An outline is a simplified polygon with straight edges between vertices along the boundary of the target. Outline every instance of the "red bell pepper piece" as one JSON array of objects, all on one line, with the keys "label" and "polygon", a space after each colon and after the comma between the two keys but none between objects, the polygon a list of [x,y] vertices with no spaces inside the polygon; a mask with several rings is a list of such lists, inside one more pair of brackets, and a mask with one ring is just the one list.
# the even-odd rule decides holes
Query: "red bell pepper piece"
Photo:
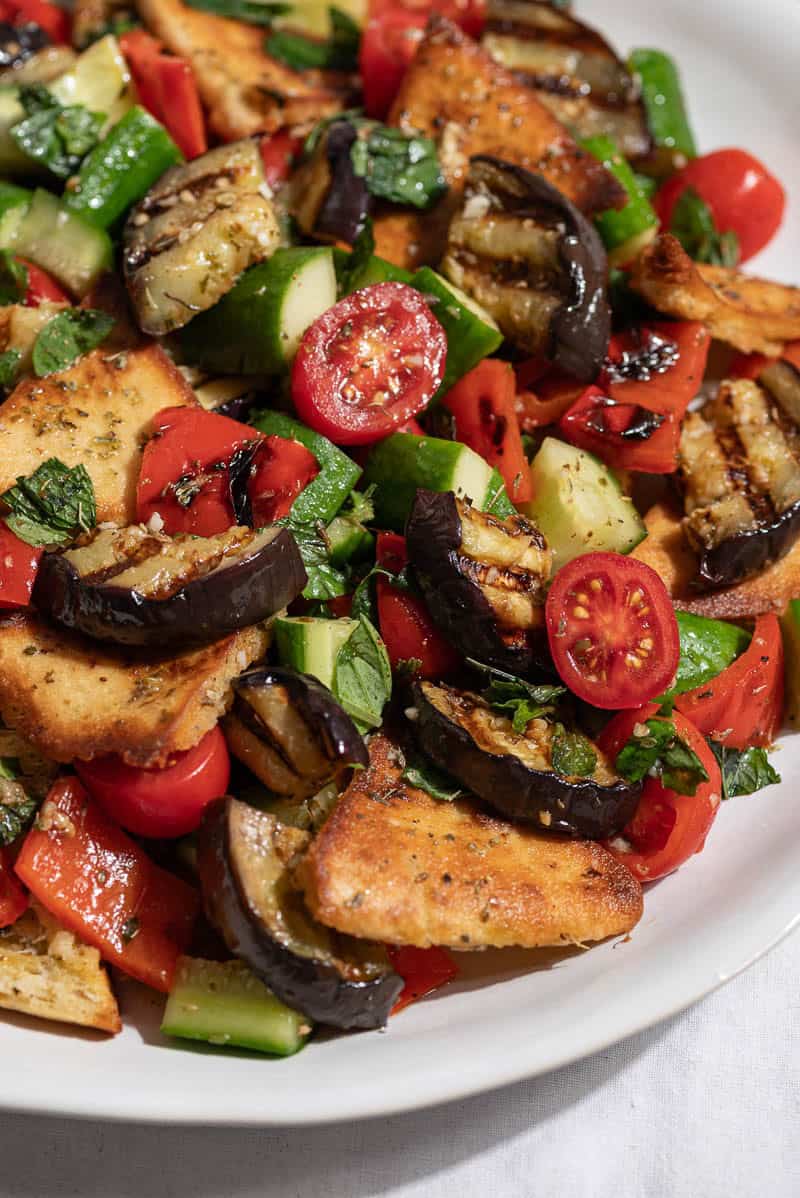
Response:
[{"label": "red bell pepper piece", "polygon": [[27,270],[28,284],[24,300],[24,306],[33,308],[38,307],[44,302],[57,302],[70,304],[72,302],[68,294],[50,275],[28,259],[17,257],[17,261],[23,264]]},{"label": "red bell pepper piece", "polygon": [[261,139],[260,150],[267,185],[274,189],[288,178],[294,161],[302,149],[305,139],[293,135],[288,129],[282,129],[272,135]]},{"label": "red bell pepper piece", "polygon": [[191,160],[205,153],[208,148],[204,117],[194,73],[189,62],[182,58],[162,54],[157,61],[157,83],[163,116],[162,120],[171,136],[187,160]]},{"label": "red bell pepper piece", "polygon": [[279,520],[288,515],[296,497],[319,474],[319,464],[313,454],[301,443],[278,436],[269,436],[262,441],[254,466],[254,471],[248,488],[251,496],[254,526],[258,527]]},{"label": "red bell pepper piece", "polygon": [[203,112],[192,67],[186,59],[164,53],[163,43],[142,30],[131,30],[120,37],[120,46],[132,73],[140,101],[151,114],[164,125],[186,158],[191,159],[208,150]]},{"label": "red bell pepper piece", "polygon": [[441,403],[454,415],[456,439],[466,444],[502,474],[509,497],[516,503],[524,503],[532,498],[531,478],[522,443],[520,429],[515,407],[516,382],[514,372],[508,364],[496,359],[484,359],[447,392]]},{"label": "red bell pepper piece", "polygon": [[46,0],[7,0],[0,11],[0,18],[16,28],[27,23],[33,23],[39,26],[55,44],[69,44],[71,24],[69,13]]},{"label": "red bell pepper piece", "polygon": [[782,720],[784,688],[784,650],[778,619],[772,612],[757,618],[751,642],[745,652],[715,678],[699,687],[676,697],[675,705],[704,735],[721,742],[727,747],[742,749],[752,745],[769,746],[777,736]]},{"label": "red bell pepper piece", "polygon": [[0,929],[14,924],[24,913],[28,906],[28,895],[13,871],[13,856],[10,846],[0,848]]},{"label": "red bell pepper piece", "polygon": [[419,948],[408,946],[387,946],[387,952],[393,970],[403,978],[405,985],[391,1012],[395,1015],[412,1003],[426,996],[457,977],[459,971],[450,953],[442,947]]},{"label": "red bell pepper piece", "polygon": [[727,377],[753,379],[757,379],[765,367],[779,360],[786,362],[793,366],[800,372],[800,340],[785,345],[780,359],[770,358],[757,353],[736,355],[728,368]]},{"label": "red bell pepper piece", "polygon": [[[596,384],[618,403],[638,405],[656,412],[672,412],[681,418],[691,401],[698,393],[704,376],[711,339],[709,332],[701,322],[651,322],[612,337],[605,365]],[[619,379],[613,369],[623,367],[626,358],[632,363],[634,377]],[[659,362],[658,351],[660,346],[674,347],[674,351]],[[648,352],[653,353],[655,366],[648,365]],[[637,361],[640,365],[638,372],[648,377],[635,378]],[[664,366],[672,357],[674,364]]]},{"label": "red bell pepper piece", "polygon": [[29,605],[34,582],[43,553],[42,549],[31,546],[16,536],[8,527],[4,521],[0,519],[0,609],[7,609],[25,607]]},{"label": "red bell pepper piece", "polygon": [[558,425],[561,435],[570,443],[595,454],[613,468],[657,474],[673,473],[677,469],[680,420],[673,412],[655,412],[637,404],[617,402],[597,387],[593,386],[586,389],[580,398],[561,418]]},{"label": "red bell pepper piece", "polygon": [[[460,659],[434,623],[422,598],[393,585],[389,579],[379,576],[376,585],[379,626],[393,670],[412,660],[421,663],[416,673],[418,677],[431,678],[447,674],[457,668]],[[378,564],[398,574],[407,563],[405,537],[389,532],[379,532],[377,540],[376,555]]]},{"label": "red bell pepper piece", "polygon": [[65,777],[54,783],[34,825],[25,838],[16,863],[16,873],[36,899],[65,926],[86,942],[96,947],[104,958],[143,983],[162,991],[169,992],[178,958],[189,946],[200,898],[193,888],[155,865],[138,845],[91,800],[77,778]]},{"label": "red bell pepper piece", "polygon": [[532,358],[515,366],[517,390],[515,402],[515,410],[521,430],[527,432],[556,423],[580,396],[584,389],[584,385],[565,373],[539,358]]}]

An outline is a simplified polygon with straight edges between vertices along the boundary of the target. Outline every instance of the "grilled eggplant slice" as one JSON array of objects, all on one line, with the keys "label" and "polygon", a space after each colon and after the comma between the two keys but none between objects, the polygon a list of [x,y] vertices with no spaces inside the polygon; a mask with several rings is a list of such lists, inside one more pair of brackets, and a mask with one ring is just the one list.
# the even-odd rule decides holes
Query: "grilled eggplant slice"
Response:
[{"label": "grilled eggplant slice", "polygon": [[539,99],[561,122],[583,138],[604,134],[612,138],[627,158],[645,156],[651,149],[651,139],[639,89],[634,79],[611,47],[600,34],[568,13],[550,4],[533,0],[489,0],[482,44],[493,57],[536,91]]},{"label": "grilled eggplant slice", "polygon": [[551,554],[541,533],[530,521],[518,514],[503,520],[478,510],[449,492],[441,493],[418,489],[406,528],[408,556],[433,618],[460,652],[520,676],[530,671],[535,659],[535,634],[542,626],[545,589],[551,566]]},{"label": "grilled eggplant slice", "polygon": [[567,776],[556,772],[551,758],[555,726],[542,718],[530,721],[525,733],[515,733],[511,720],[495,712],[481,697],[442,684],[414,683],[415,733],[425,755],[509,819],[534,824],[550,833],[590,839],[605,839],[621,830],[633,815],[641,792],[641,783],[628,783],[620,778],[600,750],[595,747],[596,762],[591,776]]},{"label": "grilled eggplant slice", "polygon": [[132,211],[125,226],[123,263],[126,282],[143,332],[161,336],[187,324],[195,314],[213,306],[232,287],[242,270],[269,257],[280,242],[279,224],[267,188],[257,141],[248,139],[214,149],[188,163],[171,167]]},{"label": "grilled eggplant slice", "polygon": [[234,683],[235,703],[223,725],[230,750],[274,793],[299,801],[309,798],[353,765],[368,766],[368,753],[363,740],[350,717],[342,708],[328,689],[314,677],[281,667],[250,669]]},{"label": "grilled eggplant slice", "polygon": [[724,381],[713,404],[700,412],[690,413],[683,425],[680,446],[680,475],[684,490],[685,517],[683,525],[687,539],[700,556],[699,576],[705,588],[734,585],[783,556],[800,536],[800,435],[784,410],[754,381]]},{"label": "grilled eggplant slice", "polygon": [[352,244],[364,225],[372,205],[365,179],[355,175],[350,150],[359,136],[355,125],[347,119],[334,120],[319,138],[312,154],[296,173],[291,185],[291,210],[301,228],[306,234],[336,241],[340,239]]},{"label": "grilled eggplant slice", "polygon": [[206,915],[232,952],[246,962],[280,1000],[316,1021],[345,1029],[383,1027],[404,982],[391,970],[383,946],[335,933],[313,920],[291,873],[311,843],[307,832],[281,824],[272,816],[231,798],[222,798],[207,808],[198,838],[198,863]]},{"label": "grilled eggplant slice", "polygon": [[37,576],[34,599],[37,606],[61,624],[99,640],[123,645],[176,648],[208,643],[267,618],[296,598],[308,580],[295,539],[287,528],[273,525],[257,531],[238,526],[207,539],[183,534],[172,538],[138,525],[122,529],[100,529],[70,550],[45,556]]},{"label": "grilled eggplant slice", "polygon": [[443,268],[446,275],[490,312],[507,338],[526,353],[546,356],[579,380],[589,382],[597,376],[607,354],[610,331],[610,311],[606,291],[608,269],[605,251],[596,230],[570,201],[541,176],[490,156],[472,157],[463,207],[451,222]]}]

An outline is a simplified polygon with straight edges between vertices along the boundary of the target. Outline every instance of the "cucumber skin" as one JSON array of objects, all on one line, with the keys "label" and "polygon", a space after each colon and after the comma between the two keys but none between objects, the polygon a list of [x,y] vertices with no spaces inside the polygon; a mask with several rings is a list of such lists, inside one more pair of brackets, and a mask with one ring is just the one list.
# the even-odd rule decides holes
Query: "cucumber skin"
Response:
[{"label": "cucumber skin", "polygon": [[432,312],[444,329],[447,337],[447,352],[444,378],[432,403],[448,390],[483,359],[496,351],[503,342],[503,337],[499,330],[485,323],[459,300],[442,277],[427,266],[417,270],[411,280],[411,285],[423,294],[433,296],[438,302],[430,306]]},{"label": "cucumber skin", "polygon": [[383,258],[373,255],[347,288],[343,287],[344,270],[351,255],[348,251],[336,248],[333,251],[334,265],[339,286],[339,296],[343,297],[367,286],[385,282],[399,282],[411,285],[412,277],[410,272],[389,262]]},{"label": "cucumber skin", "polygon": [[83,161],[77,175],[78,188],[65,192],[63,201],[65,208],[80,215],[87,223],[104,230],[114,225],[134,204],[140,200],[169,167],[183,161],[183,156],[165,129],[142,108],[137,106],[130,109]]},{"label": "cucumber skin", "polygon": [[188,360],[208,370],[234,374],[277,375],[287,367],[280,335],[281,298],[296,272],[313,258],[332,254],[329,247],[300,247],[277,250],[271,258],[248,269],[229,292],[214,307],[196,316],[180,333],[181,347]]},{"label": "cucumber skin", "polygon": [[[41,188],[33,194],[31,205],[19,226],[14,244],[16,252],[31,260],[49,273],[68,290],[80,298],[86,295],[100,275],[111,268],[113,260],[113,247],[108,234],[90,225],[78,214],[66,210],[56,197]],[[77,271],[74,249],[78,234],[94,242],[95,269],[90,273],[86,270]],[[72,253],[66,255],[60,252],[66,244]],[[38,223],[46,227],[46,234],[38,228]],[[33,224],[33,240],[25,240],[32,237],[31,224]]]},{"label": "cucumber skin", "polygon": [[312,524],[321,521],[326,524],[333,519],[361,476],[361,467],[330,441],[284,413],[273,411],[263,411],[255,415],[251,422],[254,427],[268,436],[275,435],[300,442],[313,454],[320,466],[320,472],[296,499],[292,507],[292,516],[300,522]]},{"label": "cucumber skin", "polygon": [[[325,686],[332,691],[338,653],[358,626],[358,621],[344,618],[333,620],[316,617],[279,617],[272,625],[278,659],[282,665],[313,675]],[[308,654],[308,636],[321,631],[330,642],[326,647],[325,661],[316,653],[312,660]]]},{"label": "cucumber skin", "polygon": [[628,197],[626,205],[620,210],[611,209],[595,215],[594,222],[612,259],[615,251],[621,254],[621,261],[629,260],[630,255],[626,254],[625,247],[651,230],[654,236],[659,222],[655,211],[640,186],[631,166],[624,158],[610,137],[604,135],[583,139],[581,145],[614,176],[625,190]]},{"label": "cucumber skin", "polygon": [[304,1046],[311,1029],[307,1018],[285,1006],[240,962],[216,962],[184,957],[179,961],[176,980],[166,1005],[161,1031],[168,1035],[225,1046],[245,1048],[280,1056],[292,1056]]},{"label": "cucumber skin", "polygon": [[375,536],[363,525],[346,517],[337,516],[327,527],[326,534],[330,547],[329,559],[332,565],[336,567],[344,566],[354,560],[367,557],[374,548]]}]

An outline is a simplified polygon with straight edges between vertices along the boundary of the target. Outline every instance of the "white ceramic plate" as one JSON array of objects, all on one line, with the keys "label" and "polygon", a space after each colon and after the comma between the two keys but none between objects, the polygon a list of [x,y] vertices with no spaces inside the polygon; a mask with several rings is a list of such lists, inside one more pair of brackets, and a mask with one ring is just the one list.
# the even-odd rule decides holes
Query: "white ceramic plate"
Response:
[{"label": "white ceramic plate", "polygon": [[[649,891],[643,920],[628,942],[611,943],[578,954],[491,954],[463,959],[465,974],[460,983],[392,1020],[388,1031],[320,1040],[291,1060],[273,1061],[168,1044],[157,1032],[162,1002],[133,987],[123,993],[124,1033],[110,1042],[11,1016],[0,1024],[0,1109],[97,1117],[207,1124],[302,1124],[388,1114],[461,1097],[549,1070],[589,1054],[678,1012],[747,966],[783,936],[800,919],[800,737],[788,738],[776,760],[784,785],[724,804],[703,855]],[[663,47],[678,56],[702,150],[734,144],[750,148],[775,170],[793,196],[783,233],[755,265],[768,275],[800,284],[800,156],[797,145],[797,64],[800,59],[800,7],[795,0],[667,0],[578,0],[578,14],[597,24],[623,51],[634,45]]]}]

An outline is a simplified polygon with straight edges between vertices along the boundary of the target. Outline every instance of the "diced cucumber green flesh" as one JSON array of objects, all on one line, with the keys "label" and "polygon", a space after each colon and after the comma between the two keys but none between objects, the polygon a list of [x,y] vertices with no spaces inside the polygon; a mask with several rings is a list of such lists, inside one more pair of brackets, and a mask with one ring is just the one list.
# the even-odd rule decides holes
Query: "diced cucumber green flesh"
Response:
[{"label": "diced cucumber green flesh", "polygon": [[19,224],[11,247],[22,256],[28,258],[50,274],[69,291],[81,299],[89,291],[99,276],[112,267],[112,244],[108,234],[89,225],[79,216],[66,210],[55,196],[39,188],[34,194],[30,206]]},{"label": "diced cucumber green flesh", "polygon": [[337,288],[332,253],[330,247],[299,247],[279,250],[268,260],[250,268],[220,302],[194,319],[181,332],[182,349],[189,360],[208,369],[225,373],[273,375],[282,372],[291,362],[304,332],[325,311],[337,302]]},{"label": "diced cucumber green flesh", "polygon": [[482,511],[488,503],[496,513],[497,505],[509,502],[497,473],[475,452],[461,443],[432,437],[421,437],[405,433],[395,433],[381,442],[372,450],[366,463],[364,481],[375,486],[373,498],[376,526],[402,531],[418,488],[441,492],[452,491],[460,497],[470,498]]},{"label": "diced cucumber green flesh", "polygon": [[374,535],[360,523],[345,516],[338,516],[327,526],[325,535],[328,545],[331,564],[338,567],[346,564],[353,560],[367,556],[374,544]]},{"label": "diced cucumber green flesh", "polygon": [[303,523],[328,522],[333,519],[361,476],[361,468],[346,454],[325,437],[283,413],[274,411],[263,411],[252,419],[253,426],[268,436],[275,435],[300,442],[313,454],[320,466],[320,472],[295,500],[292,509],[292,517]]},{"label": "diced cucumber green flesh", "polygon": [[411,285],[422,293],[433,298],[432,311],[443,327],[447,336],[447,353],[445,373],[440,389],[442,394],[451,387],[483,359],[493,353],[502,343],[503,337],[493,319],[484,309],[457,287],[426,266],[418,269],[411,281]]},{"label": "diced cucumber green flesh", "polygon": [[787,722],[794,728],[800,727],[800,599],[792,599],[780,619],[785,658],[785,712]]},{"label": "diced cucumber green flesh", "polygon": [[278,657],[281,664],[312,675],[329,688],[333,688],[336,661],[339,651],[355,630],[359,622],[349,619],[332,620],[314,617],[278,617],[272,625]]},{"label": "diced cucumber green flesh", "polygon": [[307,1017],[285,1006],[268,989],[243,963],[236,961],[220,962],[184,957],[179,962],[175,983],[167,1001],[161,1029],[167,1035],[204,1042],[218,1046],[240,1047],[281,1056],[291,1056],[303,1047],[312,1028]]},{"label": "diced cucumber green flesh", "polygon": [[594,551],[609,551],[627,554],[645,537],[647,531],[631,499],[624,495],[613,473],[593,455],[548,436],[530,465],[534,499],[523,506],[524,512],[532,518],[544,535],[554,555],[553,568],[557,569],[579,555]]}]

